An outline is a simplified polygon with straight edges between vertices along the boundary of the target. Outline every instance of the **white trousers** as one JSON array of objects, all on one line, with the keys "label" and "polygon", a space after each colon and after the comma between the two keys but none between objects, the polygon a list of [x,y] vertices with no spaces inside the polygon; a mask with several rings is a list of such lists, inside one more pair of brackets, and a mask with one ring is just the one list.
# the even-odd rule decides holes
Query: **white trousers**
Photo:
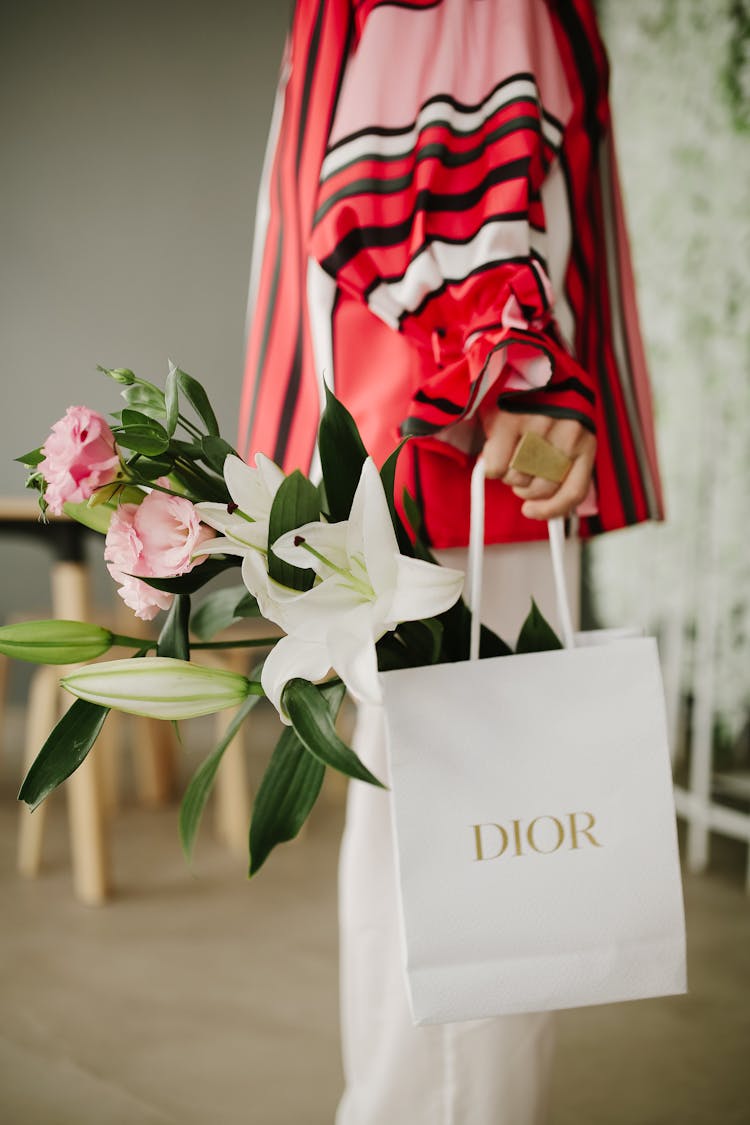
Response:
[{"label": "white trousers", "polygon": [[[336,1125],[541,1125],[549,1119],[549,1083],[554,1045],[554,1028],[550,1014],[518,1015],[466,1023],[413,1027],[409,1011],[402,966],[389,794],[362,783],[351,782],[340,864],[340,950],[342,1047],[346,1087],[336,1117]],[[482,619],[513,645],[530,605],[531,594],[553,625],[557,622],[548,547],[543,543],[491,547],[486,550]],[[354,742],[357,752],[375,775],[388,782],[382,714],[378,708],[364,706],[359,712]],[[579,550],[576,542],[568,544],[568,576],[575,621],[578,615]],[[438,552],[443,563],[464,569],[466,551],[453,550]]]}]

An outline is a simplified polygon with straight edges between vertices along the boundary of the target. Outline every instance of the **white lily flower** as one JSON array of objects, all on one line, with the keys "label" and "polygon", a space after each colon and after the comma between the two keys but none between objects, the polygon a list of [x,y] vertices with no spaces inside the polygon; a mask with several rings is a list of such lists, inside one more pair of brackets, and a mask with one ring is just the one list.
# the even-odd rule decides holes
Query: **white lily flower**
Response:
[{"label": "white lily flower", "polygon": [[[462,593],[464,573],[404,556],[399,551],[381,478],[370,457],[364,463],[348,522],[333,524],[314,522],[283,535],[272,545],[275,555],[296,566],[312,568],[320,578],[318,584],[304,593],[288,591],[267,579],[262,593],[267,605],[261,610],[287,632],[266,661],[262,677],[265,692],[281,713],[281,695],[287,680],[297,676],[317,680],[333,667],[357,701],[380,702],[375,646],[378,639],[401,622],[431,617],[448,609]],[[258,562],[247,564],[255,581],[261,578]]]},{"label": "white lily flower", "polygon": [[224,478],[233,502],[230,506],[211,502],[204,502],[196,504],[201,520],[219,532],[220,536],[201,545],[200,554],[215,553],[245,555],[252,551],[266,552],[270,512],[277,491],[285,477],[283,471],[272,461],[260,452],[255,457],[255,469],[234,455],[228,455],[224,463]]},{"label": "white lily flower", "polygon": [[144,657],[96,663],[74,670],[62,679],[62,684],[71,694],[94,703],[141,716],[174,720],[191,718],[238,705],[252,693],[259,693],[246,677],[230,671],[205,667],[178,659],[162,657]]}]

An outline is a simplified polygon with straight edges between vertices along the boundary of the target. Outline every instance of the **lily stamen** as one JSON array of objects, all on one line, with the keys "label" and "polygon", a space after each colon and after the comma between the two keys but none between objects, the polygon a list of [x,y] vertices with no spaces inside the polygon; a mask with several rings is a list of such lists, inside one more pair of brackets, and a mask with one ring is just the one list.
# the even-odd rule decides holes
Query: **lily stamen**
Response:
[{"label": "lily stamen", "polygon": [[341,576],[350,587],[369,600],[375,598],[375,592],[370,584],[356,577],[352,572],[337,565],[309,544],[303,536],[297,535],[294,539],[294,546],[302,547],[333,572]]}]

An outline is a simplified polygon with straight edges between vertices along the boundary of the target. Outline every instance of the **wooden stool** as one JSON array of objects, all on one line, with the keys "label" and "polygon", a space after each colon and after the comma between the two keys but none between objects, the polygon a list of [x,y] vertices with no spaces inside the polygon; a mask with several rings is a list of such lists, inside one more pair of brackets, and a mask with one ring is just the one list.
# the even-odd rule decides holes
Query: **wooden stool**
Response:
[{"label": "wooden stool", "polygon": [[[40,523],[38,502],[31,497],[0,500],[0,533],[30,536],[52,549],[51,594],[53,617],[88,620],[88,578],[85,560],[85,540],[89,530],[69,518],[50,516],[47,524]],[[109,864],[104,827],[103,803],[96,749],[69,780],[66,787],[68,802],[74,890],[80,900],[90,905],[105,901],[109,885]],[[35,675],[30,710],[30,730],[27,738],[26,759],[33,758],[57,719],[57,708],[53,704],[57,691],[51,686],[66,670],[58,668],[45,669]],[[40,861],[44,817],[22,808],[19,836],[19,870],[26,875],[36,875]],[[68,695],[63,705],[70,705],[72,699]],[[32,753],[32,733],[37,742]]]}]

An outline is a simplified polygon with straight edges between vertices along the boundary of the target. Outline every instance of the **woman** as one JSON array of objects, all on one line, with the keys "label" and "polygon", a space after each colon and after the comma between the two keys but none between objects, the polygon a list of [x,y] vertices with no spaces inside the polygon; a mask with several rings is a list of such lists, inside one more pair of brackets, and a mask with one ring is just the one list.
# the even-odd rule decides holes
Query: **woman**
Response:
[{"label": "woman", "polygon": [[[406,486],[421,506],[427,538],[452,561],[468,541],[468,480],[476,454],[483,450],[488,471],[485,617],[511,640],[527,610],[529,591],[544,603],[550,586],[543,543],[548,517],[578,513],[583,536],[663,515],[650,403],[611,138],[607,94],[608,67],[589,0],[298,0],[285,56],[260,204],[251,300],[252,319],[240,421],[240,449],[265,452],[286,467],[314,468],[314,443],[325,381],[354,413],[368,450],[381,462],[404,435],[411,437],[400,457],[397,495]],[[342,1026],[346,1083],[337,1125],[464,1125],[529,1125],[545,1120],[551,1049],[551,1017],[542,1014],[431,1028],[412,1028],[402,981],[387,798],[355,782],[351,788],[341,867]],[[363,709],[357,722],[356,749],[372,768],[384,770],[381,717]],[[563,455],[556,470],[511,464],[526,433],[540,435]],[[571,544],[571,583],[575,584],[576,546]]]}]

